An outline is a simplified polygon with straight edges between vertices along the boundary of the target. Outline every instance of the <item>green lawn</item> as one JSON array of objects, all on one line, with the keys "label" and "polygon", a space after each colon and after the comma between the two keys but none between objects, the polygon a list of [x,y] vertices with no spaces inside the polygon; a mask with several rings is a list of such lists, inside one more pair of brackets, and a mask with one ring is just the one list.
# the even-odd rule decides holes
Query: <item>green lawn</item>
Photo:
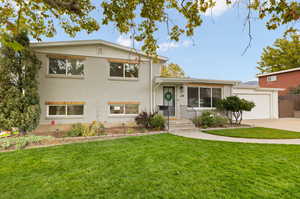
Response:
[{"label": "green lawn", "polygon": [[225,136],[231,137],[248,138],[267,139],[293,139],[300,138],[300,132],[296,132],[283,130],[267,128],[257,127],[253,128],[245,128],[229,129],[215,130],[211,130],[203,131],[210,134]]},{"label": "green lawn", "polygon": [[166,134],[133,137],[109,141],[103,141],[59,146],[11,152],[0,154],[0,198],[9,199],[59,199],[82,198],[86,199],[107,198],[111,199],[116,198],[132,199],[137,198],[189,198],[217,199],[226,198],[236,199],[241,198],[246,199],[250,198],[257,199],[300,198],[300,146],[292,145],[274,145],[252,144],[197,140]]}]

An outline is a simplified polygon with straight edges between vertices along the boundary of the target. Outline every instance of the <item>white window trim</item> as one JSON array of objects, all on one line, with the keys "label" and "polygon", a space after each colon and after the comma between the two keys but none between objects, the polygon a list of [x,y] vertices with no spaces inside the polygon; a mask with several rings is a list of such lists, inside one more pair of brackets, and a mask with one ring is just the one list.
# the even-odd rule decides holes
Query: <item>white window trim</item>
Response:
[{"label": "white window trim", "polygon": [[267,80],[268,82],[272,82],[277,81],[277,76],[275,75],[270,75],[272,76],[267,76]]},{"label": "white window trim", "polygon": [[[221,89],[221,99],[223,99],[224,98],[223,87],[212,87],[196,86],[188,86],[187,88],[187,92],[188,92],[188,88],[198,88],[198,94],[199,106],[197,107],[188,107],[189,110],[214,110],[217,108],[215,107],[212,106],[213,102],[212,97],[212,90],[213,88],[217,88]],[[211,107],[200,107],[200,100],[201,102],[200,98],[201,100],[200,88],[210,88],[211,98]],[[188,93],[187,94],[187,102],[188,100]]]},{"label": "white window trim", "polygon": [[[79,104],[83,106],[83,114],[81,115],[67,115],[67,108],[68,104],[58,104],[59,105],[46,105],[46,117],[49,118],[82,118],[84,117],[85,109],[85,105],[83,104]],[[49,115],[49,107],[52,106],[64,106],[66,107],[65,111],[65,115]],[[72,106],[72,104],[69,104],[70,105]]]},{"label": "white window trim", "polygon": [[[117,62],[109,62],[108,67],[108,76],[109,78],[107,79],[112,80],[120,80],[135,81],[139,80],[140,74],[140,68],[141,67],[137,66],[138,70],[138,77],[126,77],[125,75],[125,71],[126,73],[124,65],[126,63],[120,63],[123,64],[123,77],[119,77],[113,76],[110,75],[110,64],[113,63],[119,63]],[[138,63],[137,65],[139,65]]]},{"label": "white window trim", "polygon": [[[50,58],[52,57],[48,57],[47,61],[48,61],[47,65],[47,69],[46,73],[48,77],[54,77],[69,78],[84,78],[85,76],[85,65],[83,60],[81,61],[84,65],[83,70],[83,75],[76,75],[68,74],[67,68],[65,74],[53,74],[49,73],[50,71],[49,72],[50,66]],[[63,59],[67,61],[65,62],[68,63],[68,59]],[[80,61],[79,59],[75,59],[76,61]],[[54,59],[56,58],[51,58]]]},{"label": "white window trim", "polygon": [[115,105],[113,104],[108,104],[108,110],[109,114],[107,115],[115,117],[121,116],[122,117],[128,117],[126,116],[130,117],[134,117],[137,116],[140,112],[140,104],[135,104],[138,105],[138,113],[134,114],[126,114],[126,104],[114,104],[117,105],[124,105],[124,113],[119,114],[115,113],[111,113],[110,110],[111,105]]}]

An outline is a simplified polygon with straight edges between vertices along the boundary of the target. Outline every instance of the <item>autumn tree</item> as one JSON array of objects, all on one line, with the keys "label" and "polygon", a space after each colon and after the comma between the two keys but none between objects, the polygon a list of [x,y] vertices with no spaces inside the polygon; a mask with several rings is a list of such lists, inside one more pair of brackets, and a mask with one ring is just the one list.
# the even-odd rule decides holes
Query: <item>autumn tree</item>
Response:
[{"label": "autumn tree", "polygon": [[[127,33],[131,32],[134,39],[143,43],[142,50],[149,54],[155,54],[158,47],[157,40],[157,32],[162,23],[166,26],[169,38],[174,41],[178,41],[182,35],[193,36],[196,28],[202,25],[204,19],[203,14],[207,12],[216,5],[216,1],[223,1],[221,0],[122,0],[110,0],[94,1],[94,4],[89,0],[0,0],[0,32],[17,32],[25,28],[33,38],[39,40],[43,37],[52,37],[56,34],[57,22],[69,36],[74,36],[83,29],[89,33],[99,30],[100,26],[105,25],[115,25],[116,29],[121,33]],[[266,19],[266,27],[269,29],[275,29],[282,25],[290,24],[300,19],[300,4],[298,0],[238,0],[233,4],[245,3],[248,10],[244,15],[249,23],[251,21],[252,11],[255,11],[260,19]],[[175,15],[184,18],[186,22],[182,23],[171,18]],[[224,0],[230,7],[234,2],[230,0]],[[96,8],[101,5],[101,9]],[[99,14],[99,10],[104,11]]]},{"label": "autumn tree", "polygon": [[[0,55],[0,124],[0,128],[6,130],[12,130],[13,126],[19,128],[20,132],[26,132],[35,129],[39,123],[40,110],[37,78],[41,63],[36,56],[31,50],[29,44],[29,39],[26,32],[22,32],[16,35],[6,35],[4,39],[8,42],[1,44]],[[11,42],[17,42],[23,46],[21,50],[15,50],[9,45],[5,45]]]},{"label": "autumn tree", "polygon": [[273,46],[269,46],[263,49],[263,53],[262,54],[259,63],[258,61],[259,66],[257,67],[260,71],[262,73],[273,72],[290,69],[295,68],[300,66],[300,35],[296,33],[297,34],[291,34],[289,38],[282,38],[278,39],[274,42]]},{"label": "autumn tree", "polygon": [[178,64],[172,63],[168,63],[170,64],[165,65],[162,67],[161,76],[164,77],[184,77],[185,75],[184,71]]}]

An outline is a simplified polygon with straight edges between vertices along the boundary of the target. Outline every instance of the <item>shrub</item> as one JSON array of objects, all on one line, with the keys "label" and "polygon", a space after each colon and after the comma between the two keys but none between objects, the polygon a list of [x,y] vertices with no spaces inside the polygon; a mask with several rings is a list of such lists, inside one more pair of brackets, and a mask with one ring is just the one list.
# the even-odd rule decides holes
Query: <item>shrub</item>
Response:
[{"label": "shrub", "polygon": [[142,112],[135,118],[136,123],[141,127],[148,129],[164,129],[165,127],[165,118],[161,115],[156,112],[152,113]]},{"label": "shrub", "polygon": [[77,124],[73,124],[71,129],[72,130],[68,131],[67,135],[71,137],[83,136],[85,129],[84,125],[80,123],[75,123]]},{"label": "shrub", "polygon": [[89,129],[92,133],[90,134],[100,135],[104,134],[105,130],[105,128],[103,124],[101,122],[93,121],[89,128]]},{"label": "shrub", "polygon": [[166,121],[164,117],[160,114],[155,114],[154,116],[150,118],[150,128],[154,129],[161,130],[165,129],[165,125]]},{"label": "shrub", "polygon": [[204,111],[201,116],[202,126],[212,127],[215,126],[215,119],[214,114],[210,111]]},{"label": "shrub", "polygon": [[147,128],[147,129],[151,128],[150,125],[150,119],[156,114],[158,113],[148,113],[144,111],[142,112],[137,116],[135,118],[136,124],[141,127]]},{"label": "shrub", "polygon": [[202,126],[202,117],[201,116],[197,116],[193,118],[192,121],[196,127],[198,127]]},{"label": "shrub", "polygon": [[240,124],[242,120],[242,117],[243,111],[251,111],[255,106],[255,104],[253,102],[242,99],[236,96],[231,96],[224,99],[219,100],[217,103],[217,110],[224,112],[231,124],[233,123],[232,116],[234,117],[234,121],[236,124]]},{"label": "shrub", "polygon": [[39,136],[31,135],[29,136],[23,136],[15,137],[11,137],[0,139],[0,145],[1,149],[6,149],[10,147],[15,145],[16,149],[21,149],[25,147],[27,145],[31,143],[37,143],[43,140],[50,140],[54,138],[50,136]]},{"label": "shrub", "polygon": [[218,115],[216,115],[215,118],[215,126],[218,127],[224,127],[227,123],[228,125],[228,119],[222,116]]},{"label": "shrub", "polygon": [[104,126],[101,122],[93,121],[92,124],[88,125],[89,124],[80,124],[82,123],[73,124],[71,129],[67,134],[67,135],[72,137],[83,136],[94,136],[104,134]]},{"label": "shrub", "polygon": [[201,127],[205,128],[210,127],[221,127],[226,126],[224,125],[228,123],[228,120],[224,117],[213,111],[204,111],[201,116],[198,116],[192,119],[192,120],[196,127]]}]

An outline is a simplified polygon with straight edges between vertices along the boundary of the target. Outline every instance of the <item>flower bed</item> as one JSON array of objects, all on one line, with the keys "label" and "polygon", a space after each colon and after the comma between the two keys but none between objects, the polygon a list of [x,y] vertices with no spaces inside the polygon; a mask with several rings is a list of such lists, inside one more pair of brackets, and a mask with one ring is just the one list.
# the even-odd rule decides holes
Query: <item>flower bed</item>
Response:
[{"label": "flower bed", "polygon": [[119,138],[133,136],[139,136],[146,135],[159,134],[164,132],[162,131],[155,131],[157,132],[137,133],[126,134],[122,133],[116,134],[112,134],[97,136],[89,136],[71,137],[57,138],[49,136],[34,136],[34,135],[14,137],[4,138],[0,139],[0,152],[17,150],[31,148],[35,148],[51,146],[66,144],[82,142],[94,141],[99,140],[106,140]]}]

